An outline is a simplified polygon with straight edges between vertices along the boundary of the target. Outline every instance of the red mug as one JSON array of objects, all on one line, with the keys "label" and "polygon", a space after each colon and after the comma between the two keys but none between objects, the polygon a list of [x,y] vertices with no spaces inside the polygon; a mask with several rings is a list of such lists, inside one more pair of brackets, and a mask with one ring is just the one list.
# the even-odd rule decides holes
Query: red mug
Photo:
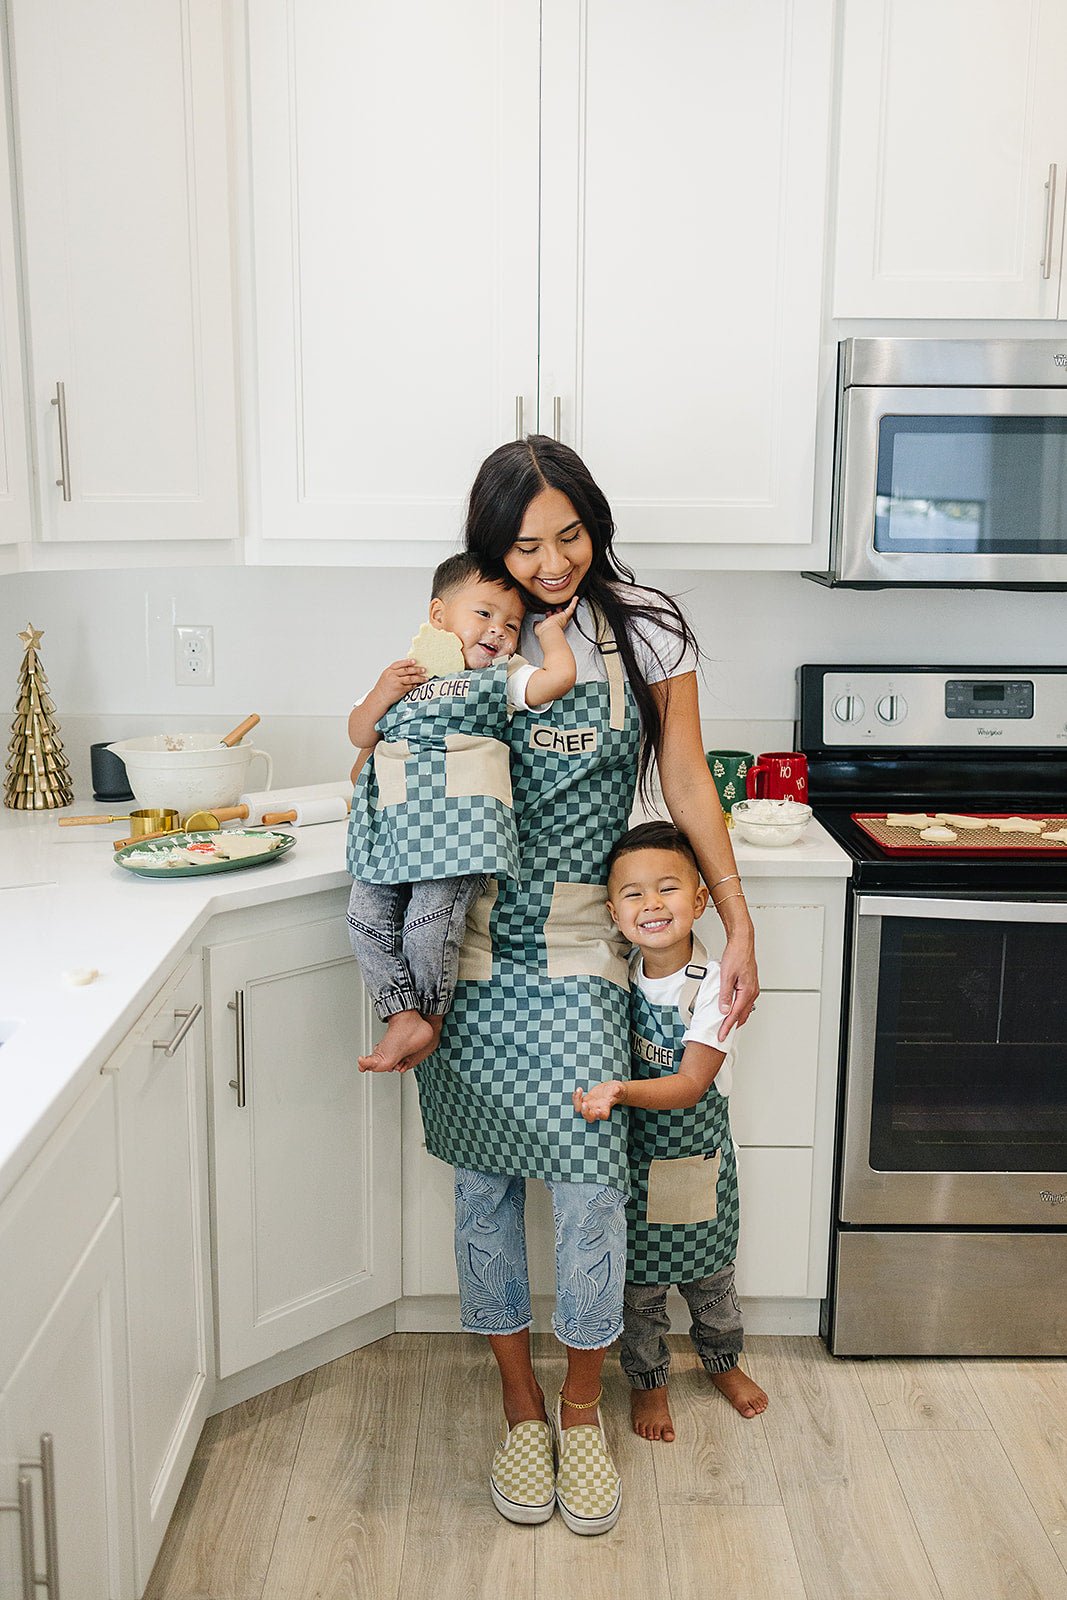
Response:
[{"label": "red mug", "polygon": [[746,794],[748,798],[791,799],[801,803],[808,803],[808,769],[806,756],[799,752],[774,752],[760,754],[746,776]]}]

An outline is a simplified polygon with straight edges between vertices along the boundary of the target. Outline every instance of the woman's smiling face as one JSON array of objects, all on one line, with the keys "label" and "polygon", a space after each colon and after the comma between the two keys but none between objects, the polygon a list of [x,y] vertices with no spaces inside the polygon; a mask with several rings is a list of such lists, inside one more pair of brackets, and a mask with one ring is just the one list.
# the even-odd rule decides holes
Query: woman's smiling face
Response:
[{"label": "woman's smiling face", "polygon": [[558,489],[546,487],[529,503],[515,542],[505,554],[504,563],[509,573],[533,599],[547,608],[563,606],[574,596],[592,564],[594,552],[592,540],[568,497]]}]

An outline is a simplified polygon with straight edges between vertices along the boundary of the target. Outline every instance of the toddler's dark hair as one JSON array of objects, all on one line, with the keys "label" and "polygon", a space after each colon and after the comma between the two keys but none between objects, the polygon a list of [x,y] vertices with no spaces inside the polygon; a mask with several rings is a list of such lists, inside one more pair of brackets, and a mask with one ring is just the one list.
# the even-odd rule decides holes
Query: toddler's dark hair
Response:
[{"label": "toddler's dark hair", "polygon": [[502,576],[495,564],[491,567],[469,551],[464,551],[447,558],[439,564],[434,573],[431,598],[443,598],[449,593],[463,584],[475,580],[497,583],[508,590],[517,590],[517,586],[505,569]]},{"label": "toddler's dark hair", "polygon": [[688,837],[671,822],[657,820],[637,825],[629,830],[617,840],[608,856],[606,870],[609,875],[617,860],[627,854],[646,849],[668,850],[684,857],[693,867],[699,878],[700,870],[695,853]]}]

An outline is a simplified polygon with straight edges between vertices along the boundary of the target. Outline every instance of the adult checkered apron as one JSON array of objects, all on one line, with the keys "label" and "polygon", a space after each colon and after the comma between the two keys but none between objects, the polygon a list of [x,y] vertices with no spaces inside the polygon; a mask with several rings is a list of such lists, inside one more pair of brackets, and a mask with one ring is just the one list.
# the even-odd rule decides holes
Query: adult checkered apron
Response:
[{"label": "adult checkered apron", "polygon": [[[712,1087],[695,1107],[654,1111],[632,1108],[629,1113],[630,1197],[627,1210],[628,1234],[627,1281],[637,1284],[686,1284],[713,1275],[733,1261],[737,1250],[739,1210],[735,1154],[729,1127],[728,1100]],[[707,970],[707,956],[697,939],[688,973],[689,980],[680,1007],[654,1005],[635,984],[631,996],[631,1079],[653,1079],[675,1072],[700,979]]]},{"label": "adult checkered apron", "polygon": [[582,683],[548,708],[514,716],[508,732],[520,851],[518,880],[492,884],[470,913],[454,1002],[437,1053],[416,1070],[428,1149],[437,1157],[472,1171],[627,1188],[624,1118],[588,1124],[572,1109],[573,1088],[626,1072],[628,983],[625,947],[606,910],[605,865],[610,847],[627,825],[635,787],[640,722],[613,637],[601,618],[597,631],[609,682]]},{"label": "adult checkered apron", "polygon": [[382,738],[359,775],[354,792],[348,833],[347,864],[351,877],[368,883],[401,884],[482,874],[514,877],[518,869],[518,850],[506,734],[509,718],[506,695],[507,676],[517,662],[513,657],[487,668],[432,679],[406,694],[376,723]]}]

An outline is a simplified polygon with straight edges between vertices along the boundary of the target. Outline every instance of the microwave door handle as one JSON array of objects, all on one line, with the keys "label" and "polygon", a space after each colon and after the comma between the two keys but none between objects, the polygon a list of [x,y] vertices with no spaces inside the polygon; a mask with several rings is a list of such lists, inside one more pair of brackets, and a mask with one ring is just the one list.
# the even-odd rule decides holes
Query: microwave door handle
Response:
[{"label": "microwave door handle", "polygon": [[920,918],[956,921],[1015,922],[1060,924],[1067,923],[1067,902],[1026,902],[990,900],[969,900],[916,896],[877,896],[860,894],[857,901],[857,914],[861,917],[886,918]]},{"label": "microwave door handle", "polygon": [[1043,280],[1051,279],[1053,251],[1056,182],[1057,176],[1057,163],[1050,163],[1048,177],[1044,186],[1046,193],[1044,252],[1041,264]]}]

